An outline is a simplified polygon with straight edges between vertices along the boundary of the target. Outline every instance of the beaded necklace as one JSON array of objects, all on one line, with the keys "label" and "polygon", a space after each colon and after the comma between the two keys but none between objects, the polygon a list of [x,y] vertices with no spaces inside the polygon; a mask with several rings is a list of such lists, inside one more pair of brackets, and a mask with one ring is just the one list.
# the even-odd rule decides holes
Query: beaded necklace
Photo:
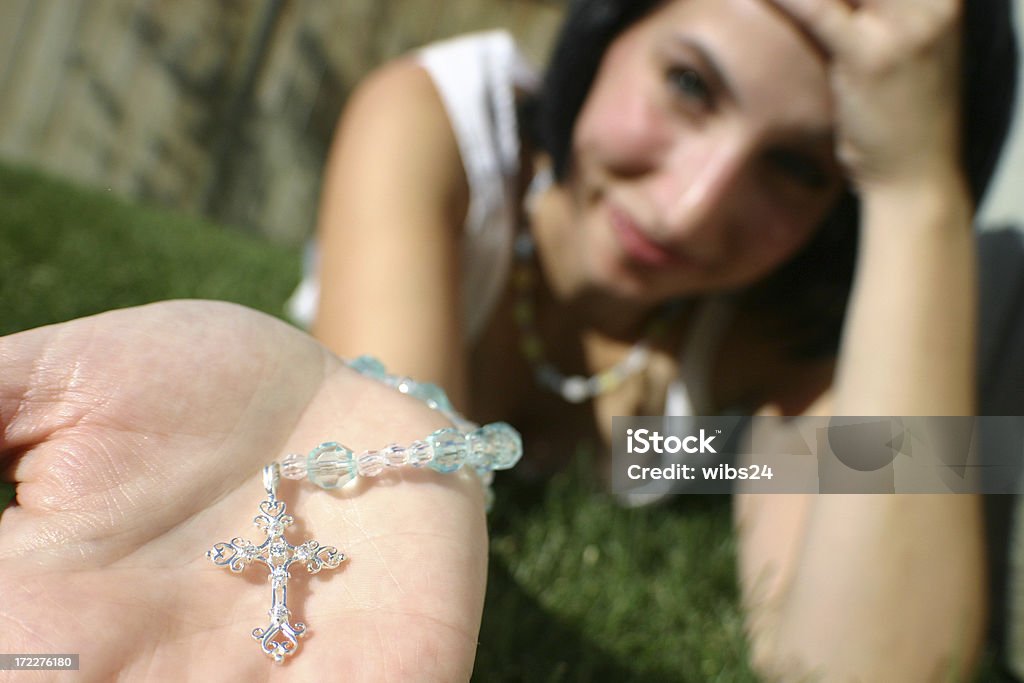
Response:
[{"label": "beaded necklace", "polygon": [[287,605],[287,586],[292,564],[304,565],[309,574],[338,567],[347,557],[332,546],[322,546],[318,541],[309,540],[293,545],[284,538],[285,529],[295,521],[286,511],[286,504],[277,498],[278,478],[307,479],[324,489],[337,489],[359,477],[376,477],[389,468],[428,467],[442,473],[452,473],[464,466],[473,468],[482,479],[489,507],[491,498],[490,484],[495,470],[511,469],[523,455],[520,434],[505,422],[497,422],[480,427],[455,411],[443,390],[434,384],[415,382],[409,378],[388,374],[380,362],[367,355],[346,363],[351,369],[418,399],[447,418],[452,424],[406,446],[391,444],[379,450],[366,450],[356,456],[351,449],[337,442],[322,443],[307,455],[291,454],[263,468],[263,484],[268,497],[259,504],[259,513],[252,521],[267,537],[259,546],[241,537],[215,544],[205,555],[217,565],[238,573],[254,562],[263,563],[269,569],[272,595],[268,627],[254,629],[251,636],[260,642],[262,651],[279,664],[298,651],[300,638],[306,635],[306,624],[290,622],[291,613]]}]

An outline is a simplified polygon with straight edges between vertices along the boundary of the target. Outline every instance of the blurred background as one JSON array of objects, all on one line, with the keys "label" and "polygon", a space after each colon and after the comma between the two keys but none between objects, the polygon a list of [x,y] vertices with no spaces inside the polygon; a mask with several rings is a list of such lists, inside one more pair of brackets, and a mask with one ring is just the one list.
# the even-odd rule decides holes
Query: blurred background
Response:
[{"label": "blurred background", "polygon": [[320,170],[345,97],[362,75],[389,58],[440,37],[483,28],[506,26],[518,36],[529,55],[540,65],[560,15],[560,3],[541,0],[222,0],[217,2],[133,0],[0,0],[0,159],[22,163],[136,200],[177,208],[268,237],[278,243],[298,243],[313,230]]},{"label": "blurred background", "polygon": [[[218,2],[134,0],[1,0],[0,5],[0,158],[28,165],[129,198],[199,214],[285,244],[298,244],[314,226],[320,171],[332,133],[346,95],[363,74],[389,58],[437,38],[500,25],[512,30],[533,62],[541,65],[562,10],[556,0],[222,0]],[[1018,133],[1005,160],[1001,177],[984,208],[982,223],[1023,223],[1024,143]]]}]

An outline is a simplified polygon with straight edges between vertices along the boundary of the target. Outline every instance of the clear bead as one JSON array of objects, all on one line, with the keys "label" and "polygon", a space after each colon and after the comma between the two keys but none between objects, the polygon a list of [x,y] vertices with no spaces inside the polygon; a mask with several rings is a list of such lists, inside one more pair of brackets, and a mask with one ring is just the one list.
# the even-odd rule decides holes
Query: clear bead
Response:
[{"label": "clear bead", "polygon": [[325,489],[333,489],[345,485],[356,475],[354,459],[352,451],[344,446],[335,442],[326,442],[311,451],[307,459],[307,470],[310,481]]},{"label": "clear bead", "polygon": [[429,466],[439,472],[446,473],[454,472],[466,461],[468,449],[466,436],[453,428],[444,428],[436,431],[428,437],[427,441],[433,449],[433,457]]},{"label": "clear bead", "polygon": [[408,464],[409,459],[405,448],[396,444],[392,444],[382,450],[383,459],[388,467],[400,467]]},{"label": "clear bead", "polygon": [[383,471],[385,464],[385,457],[380,451],[372,450],[367,450],[360,454],[357,459],[358,475],[366,477],[373,477],[378,475]]},{"label": "clear bead", "polygon": [[307,469],[306,456],[296,453],[292,453],[285,456],[282,461],[280,467],[280,473],[284,478],[297,480],[305,478],[307,473]]},{"label": "clear bead", "polygon": [[573,375],[563,380],[559,390],[563,398],[570,403],[578,404],[586,401],[592,397],[590,389],[588,388],[587,379],[578,375]]},{"label": "clear bead", "polygon": [[469,438],[470,453],[469,458],[470,464],[480,472],[502,469],[510,469],[518,462],[522,455],[522,443],[520,433],[508,424],[503,422],[496,422],[484,426],[470,433]]},{"label": "clear bead", "polygon": [[492,470],[491,463],[493,458],[490,449],[490,444],[486,438],[480,434],[480,429],[467,433],[468,457],[468,464],[475,468],[478,474]]},{"label": "clear bead", "polygon": [[423,467],[429,463],[433,456],[433,449],[426,441],[418,440],[411,443],[406,450],[409,463],[415,467]]},{"label": "clear bead", "polygon": [[373,357],[368,355],[361,355],[348,363],[349,367],[363,375],[378,380],[383,380],[386,374],[385,367],[380,361]]}]

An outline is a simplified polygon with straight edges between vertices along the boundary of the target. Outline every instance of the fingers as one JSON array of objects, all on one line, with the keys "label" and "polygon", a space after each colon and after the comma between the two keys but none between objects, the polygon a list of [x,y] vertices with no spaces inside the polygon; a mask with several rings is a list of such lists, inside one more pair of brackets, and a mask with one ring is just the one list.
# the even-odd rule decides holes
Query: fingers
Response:
[{"label": "fingers", "polygon": [[827,55],[841,55],[848,52],[855,36],[852,26],[860,2],[850,2],[842,0],[765,0],[783,13],[819,45]]},{"label": "fingers", "polygon": [[924,44],[950,31],[956,24],[962,10],[963,0],[764,0],[782,13],[831,57],[848,58],[866,50],[876,50],[875,34],[884,33],[891,39],[899,39],[901,43]]}]

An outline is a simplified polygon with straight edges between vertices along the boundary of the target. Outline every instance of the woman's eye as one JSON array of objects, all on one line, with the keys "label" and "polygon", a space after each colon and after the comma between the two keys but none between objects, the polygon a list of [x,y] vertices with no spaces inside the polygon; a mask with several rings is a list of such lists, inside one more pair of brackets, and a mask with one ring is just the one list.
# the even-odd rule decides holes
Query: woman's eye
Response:
[{"label": "woman's eye", "polygon": [[776,169],[800,184],[810,189],[822,189],[828,185],[829,178],[827,173],[817,161],[803,154],[780,150],[769,153],[769,160]]},{"label": "woman's eye", "polygon": [[671,87],[680,95],[687,99],[699,101],[706,104],[711,103],[711,91],[703,77],[694,69],[686,67],[672,67],[668,72],[666,77]]}]

